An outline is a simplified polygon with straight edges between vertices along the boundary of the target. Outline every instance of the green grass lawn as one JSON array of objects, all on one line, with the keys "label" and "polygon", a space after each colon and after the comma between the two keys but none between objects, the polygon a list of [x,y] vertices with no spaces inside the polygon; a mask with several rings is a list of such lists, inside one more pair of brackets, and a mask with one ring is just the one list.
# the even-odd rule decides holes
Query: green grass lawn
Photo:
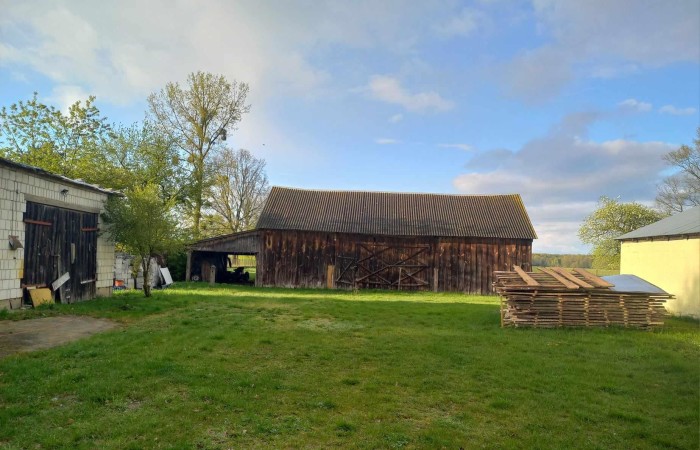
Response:
[{"label": "green grass lawn", "polygon": [[250,448],[549,448],[633,449],[658,448],[698,449],[700,421],[700,333],[697,320],[669,319],[665,328],[651,332],[618,329],[596,330],[499,329],[498,298],[450,294],[290,290],[181,284],[145,299],[137,293],[121,293],[112,298],[13,315],[8,318],[71,313],[112,318],[125,324],[120,329],[49,350],[0,359],[0,448],[176,448],[189,449]]}]

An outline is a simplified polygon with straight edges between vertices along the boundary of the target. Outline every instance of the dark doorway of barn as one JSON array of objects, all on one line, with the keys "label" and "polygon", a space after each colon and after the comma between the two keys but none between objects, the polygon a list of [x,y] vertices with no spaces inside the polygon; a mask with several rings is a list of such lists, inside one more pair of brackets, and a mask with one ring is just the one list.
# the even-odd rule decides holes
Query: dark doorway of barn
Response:
[{"label": "dark doorway of barn", "polygon": [[239,284],[254,284],[256,272],[256,259],[255,255],[246,255],[232,254],[228,256],[228,265],[226,273],[223,280],[219,281],[224,283]]},{"label": "dark doorway of barn", "polygon": [[191,281],[200,281],[230,284],[254,284],[256,272],[256,256],[249,254],[231,254],[219,252],[197,252],[192,256],[191,265]]},{"label": "dark doorway of barn", "polygon": [[70,278],[56,291],[57,300],[64,304],[94,298],[96,293],[97,246],[98,218],[96,213],[78,211],[28,201],[24,216],[25,228],[25,251],[23,285],[27,287],[47,287],[67,272]]}]

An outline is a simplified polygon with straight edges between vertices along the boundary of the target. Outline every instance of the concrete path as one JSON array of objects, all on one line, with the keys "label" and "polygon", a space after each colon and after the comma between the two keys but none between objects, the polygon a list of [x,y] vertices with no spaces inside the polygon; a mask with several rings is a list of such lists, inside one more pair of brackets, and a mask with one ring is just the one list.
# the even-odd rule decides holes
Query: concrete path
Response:
[{"label": "concrete path", "polygon": [[115,328],[119,325],[113,321],[82,316],[59,316],[46,318],[15,321],[0,320],[0,358],[16,353],[49,348],[71,342],[90,335]]}]

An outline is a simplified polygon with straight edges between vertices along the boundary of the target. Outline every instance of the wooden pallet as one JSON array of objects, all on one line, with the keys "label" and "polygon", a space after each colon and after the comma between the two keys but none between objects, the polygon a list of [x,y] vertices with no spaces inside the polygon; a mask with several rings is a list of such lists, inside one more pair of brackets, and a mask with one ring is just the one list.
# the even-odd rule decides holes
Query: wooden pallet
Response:
[{"label": "wooden pallet", "polygon": [[515,265],[514,271],[495,272],[494,288],[501,298],[501,326],[526,327],[596,327],[619,326],[633,328],[648,328],[662,325],[666,312],[663,305],[673,295],[615,291],[611,289],[614,285],[584,269],[574,269],[570,271],[561,267],[546,268],[539,272],[526,272]]}]

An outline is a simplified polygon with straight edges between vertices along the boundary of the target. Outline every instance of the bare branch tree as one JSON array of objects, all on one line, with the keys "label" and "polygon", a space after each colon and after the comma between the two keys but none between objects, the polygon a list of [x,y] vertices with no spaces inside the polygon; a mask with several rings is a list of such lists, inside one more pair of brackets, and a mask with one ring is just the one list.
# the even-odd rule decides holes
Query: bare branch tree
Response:
[{"label": "bare branch tree", "polygon": [[265,172],[265,161],[256,157],[246,149],[240,149],[236,151],[226,148],[214,157],[214,165],[216,172],[209,202],[211,209],[219,216],[210,218],[209,231],[213,233],[219,232],[232,233],[254,228],[269,192],[268,178]]},{"label": "bare branch tree", "polygon": [[671,166],[680,170],[666,179],[659,186],[656,199],[657,207],[668,214],[680,212],[689,207],[700,206],[700,128],[698,128],[694,148],[684,145],[679,148],[664,155],[664,160]]}]

